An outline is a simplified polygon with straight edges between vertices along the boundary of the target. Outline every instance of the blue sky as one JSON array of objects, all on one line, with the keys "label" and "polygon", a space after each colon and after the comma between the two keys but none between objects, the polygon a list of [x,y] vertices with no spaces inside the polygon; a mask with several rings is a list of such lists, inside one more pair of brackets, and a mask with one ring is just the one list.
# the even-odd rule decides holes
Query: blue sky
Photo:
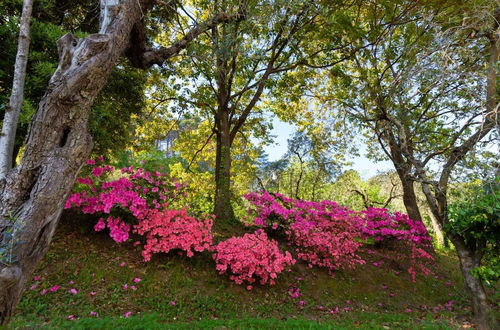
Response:
[{"label": "blue sky", "polygon": [[[276,137],[274,139],[274,144],[265,147],[264,149],[267,154],[270,161],[278,160],[287,152],[287,140],[295,131],[295,126],[283,122],[276,118],[273,118],[273,129],[270,134]],[[379,172],[385,171],[393,169],[392,163],[388,161],[380,162],[374,162],[366,158],[365,153],[366,148],[362,143],[360,152],[360,156],[349,160],[353,162],[353,165],[349,167],[358,171],[363,179],[369,178],[375,175]]]}]

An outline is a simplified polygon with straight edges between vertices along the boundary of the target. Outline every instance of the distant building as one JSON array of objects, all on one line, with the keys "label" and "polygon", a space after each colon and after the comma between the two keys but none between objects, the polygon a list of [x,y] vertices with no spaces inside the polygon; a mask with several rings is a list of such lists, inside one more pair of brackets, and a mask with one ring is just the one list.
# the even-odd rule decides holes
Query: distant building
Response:
[{"label": "distant building", "polygon": [[171,157],[176,155],[176,154],[173,150],[174,143],[175,141],[179,136],[179,131],[177,130],[172,130],[167,133],[167,134],[162,140],[158,140],[156,144],[157,145],[157,149],[164,152],[167,157]]}]

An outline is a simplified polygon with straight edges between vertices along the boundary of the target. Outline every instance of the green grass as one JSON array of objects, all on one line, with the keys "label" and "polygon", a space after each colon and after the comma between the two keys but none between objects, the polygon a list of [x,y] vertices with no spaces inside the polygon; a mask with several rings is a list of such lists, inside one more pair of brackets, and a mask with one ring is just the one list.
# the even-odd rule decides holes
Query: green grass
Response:
[{"label": "green grass", "polygon": [[[227,276],[217,275],[210,253],[206,253],[190,258],[175,254],[158,256],[148,263],[142,263],[139,249],[128,243],[117,245],[107,235],[90,231],[88,225],[76,225],[65,221],[59,229],[47,255],[36,273],[44,280],[30,282],[11,324],[10,328],[110,328],[144,329],[161,328],[301,328],[307,329],[326,328],[344,329],[359,328],[367,329],[400,328],[426,328],[433,329],[458,328],[470,315],[456,260],[450,255],[442,254],[438,256],[438,278],[424,277],[413,284],[405,270],[398,274],[393,267],[373,267],[370,262],[353,270],[338,272],[331,278],[325,270],[311,269],[300,263],[291,272],[282,274],[275,286],[267,287],[256,285],[251,291],[228,280]],[[452,311],[433,313],[434,307],[443,305],[450,300],[457,301]],[[290,298],[287,290],[292,286],[298,286],[304,294],[298,299]],[[40,290],[49,288],[56,284],[61,286],[58,291],[40,295]],[[122,289],[124,284],[137,286],[137,291]],[[336,307],[340,309],[339,313],[331,314],[326,311]],[[91,311],[99,313],[99,318],[88,317]],[[67,291],[75,287],[79,292],[75,296]],[[122,318],[125,312],[132,312],[132,318]],[[131,281],[137,277],[142,279],[137,285]],[[35,290],[29,290],[29,286],[39,283]],[[75,320],[67,320],[67,315],[74,315]],[[306,303],[302,308],[299,304],[299,299]],[[384,290],[380,287],[384,284],[389,288]],[[342,311],[346,306],[351,310]],[[450,280],[454,285],[446,285]],[[91,291],[98,293],[92,297]]]},{"label": "green grass", "polygon": [[[145,329],[223,329],[227,328],[250,329],[358,329],[361,327],[364,329],[384,329],[397,327],[399,329],[450,329],[444,322],[437,322],[431,319],[418,320],[416,321],[407,315],[391,314],[373,314],[367,313],[362,317],[354,320],[350,319],[346,319],[337,321],[325,321],[321,322],[304,319],[277,319],[273,318],[263,319],[250,318],[221,320],[202,320],[190,322],[167,323],[155,314],[143,316],[135,316],[128,318],[120,318],[106,317],[98,319],[96,318],[84,318],[74,321],[70,321],[58,320],[50,324],[49,328],[72,329]],[[34,326],[29,324],[24,324],[25,328]],[[49,326],[35,326],[34,327],[44,328],[48,328]]]}]

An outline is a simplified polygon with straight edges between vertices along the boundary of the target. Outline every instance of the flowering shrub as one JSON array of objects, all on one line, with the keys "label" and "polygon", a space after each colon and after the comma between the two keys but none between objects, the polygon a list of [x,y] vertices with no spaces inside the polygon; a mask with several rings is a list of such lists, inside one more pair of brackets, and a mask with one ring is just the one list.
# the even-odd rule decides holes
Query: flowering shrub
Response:
[{"label": "flowering shrub", "polygon": [[146,236],[146,241],[142,255],[145,261],[150,261],[152,254],[162,252],[167,253],[171,250],[178,249],[185,251],[188,257],[192,257],[195,251],[200,252],[211,249],[213,237],[211,233],[212,223],[212,219],[197,220],[192,217],[188,216],[185,209],[179,210],[165,210],[161,211],[155,210],[151,210],[147,216],[133,228],[138,233]]},{"label": "flowering shrub", "polygon": [[[100,218],[94,226],[94,231],[101,231],[108,228],[110,237],[115,241],[119,243],[126,241],[129,237],[131,231],[144,236],[146,240],[142,254],[145,261],[149,261],[154,253],[167,252],[173,249],[179,249],[185,251],[190,258],[195,251],[200,252],[212,247],[212,219],[198,220],[188,215],[186,209],[167,209],[178,205],[178,201],[184,194],[185,185],[179,183],[164,173],[146,171],[140,168],[136,169],[132,167],[122,168],[117,179],[108,179],[108,176],[117,175],[114,167],[102,164],[104,159],[100,158],[97,162],[93,160],[87,161],[89,176],[77,179],[79,191],[74,193],[68,198],[65,207],[78,209],[87,214],[111,214],[106,219]],[[126,223],[124,219],[132,223]]]},{"label": "flowering shrub", "polygon": [[242,284],[245,281],[249,283],[254,283],[257,279],[262,284],[275,284],[275,280],[279,274],[288,266],[293,265],[295,261],[289,252],[281,253],[278,246],[277,242],[269,239],[263,230],[258,230],[253,234],[246,234],[241,237],[233,237],[218,244],[215,248],[215,253],[212,255],[216,263],[216,268],[220,274],[230,273],[230,279],[234,281],[238,284]]},{"label": "flowering shrub", "polygon": [[387,209],[375,208],[369,208],[360,212],[360,217],[357,217],[357,225],[364,237],[370,237],[378,241],[393,239],[409,241],[418,244],[422,244],[430,242],[431,238],[422,222],[411,220],[406,214],[402,214],[398,212],[390,213]]},{"label": "flowering shrub", "polygon": [[327,268],[331,271],[342,268],[351,268],[364,262],[357,254],[357,250],[363,245],[355,239],[360,235],[354,225],[354,212],[346,208],[341,207],[332,201],[315,202],[291,199],[279,194],[270,195],[267,191],[261,194],[253,193],[245,195],[246,199],[255,206],[255,210],[249,210],[249,214],[255,213],[254,221],[255,225],[266,228],[271,231],[283,232],[287,238],[296,248],[297,257],[307,262],[311,267],[314,265]]},{"label": "flowering shrub", "polygon": [[427,275],[433,272],[429,269],[430,263],[435,259],[423,249],[430,247],[431,238],[422,222],[415,221],[409,218],[406,214],[402,214],[398,212],[390,213],[387,209],[375,208],[369,208],[360,212],[360,216],[357,219],[357,226],[362,234],[362,238],[372,238],[378,242],[384,242],[397,240],[407,247],[399,253],[401,256],[406,255],[410,262],[408,272],[414,282],[418,272]]},{"label": "flowering shrub", "polygon": [[400,253],[400,257],[406,257],[411,261],[408,271],[414,281],[418,271],[426,275],[431,273],[428,263],[434,259],[425,249],[430,246],[431,239],[423,223],[411,220],[407,215],[396,212],[391,214],[387,209],[370,208],[361,212],[357,212],[341,206],[332,201],[315,202],[291,199],[279,194],[271,194],[267,192],[261,193],[250,193],[244,196],[252,205],[248,212],[253,218],[253,224],[269,231],[284,235],[295,248],[297,258],[308,262],[309,266],[315,266],[325,267],[332,271],[342,268],[351,268],[358,264],[364,263],[357,253],[362,246],[361,239],[371,238],[378,242],[383,242],[395,240],[407,245]]},{"label": "flowering shrub", "polygon": [[[164,173],[156,172],[151,173],[140,168],[136,169],[132,167],[122,168],[118,179],[107,180],[107,176],[115,172],[115,167],[103,164],[104,159],[100,158],[97,162],[93,160],[88,160],[90,176],[77,178],[79,192],[70,195],[65,205],[65,209],[73,208],[81,210],[84,214],[110,214],[114,212],[121,216],[108,217],[107,222],[111,238],[117,242],[127,241],[131,227],[123,222],[123,212],[135,221],[140,221],[152,209],[159,209],[170,205],[183,194],[182,190],[183,186]],[[97,231],[105,229],[106,224],[101,217],[93,229]]]},{"label": "flowering shrub", "polygon": [[[119,218],[114,218],[110,216],[107,219],[107,226],[110,230],[110,237],[115,241],[119,243],[126,241],[129,237],[130,226],[119,220]],[[94,231],[100,231],[106,229],[106,224],[103,218],[100,218],[94,227]]]}]

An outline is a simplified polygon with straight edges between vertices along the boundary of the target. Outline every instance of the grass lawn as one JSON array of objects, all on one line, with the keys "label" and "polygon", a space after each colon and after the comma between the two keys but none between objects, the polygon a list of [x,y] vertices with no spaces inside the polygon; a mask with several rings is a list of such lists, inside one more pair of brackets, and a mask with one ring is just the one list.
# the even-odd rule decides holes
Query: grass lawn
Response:
[{"label": "grass lawn", "polygon": [[[181,328],[249,328],[350,329],[354,328],[371,329],[403,328],[454,329],[469,324],[470,311],[455,257],[438,252],[435,276],[420,277],[414,284],[402,265],[387,261],[378,266],[381,256],[366,253],[367,264],[352,270],[336,272],[332,278],[326,270],[310,268],[300,262],[289,272],[282,274],[274,287],[254,285],[252,290],[233,283],[226,276],[217,274],[209,252],[190,258],[176,254],[156,256],[148,263],[142,262],[139,247],[133,247],[133,241],[117,245],[106,234],[93,232],[87,219],[66,214],[60,226],[49,251],[35,275],[41,279],[29,283],[10,328],[104,328],[127,329]],[[291,298],[288,291],[291,287],[298,287],[302,294],[299,298]],[[56,290],[50,291],[56,285],[60,287]],[[383,251],[388,255],[395,251]]]}]

